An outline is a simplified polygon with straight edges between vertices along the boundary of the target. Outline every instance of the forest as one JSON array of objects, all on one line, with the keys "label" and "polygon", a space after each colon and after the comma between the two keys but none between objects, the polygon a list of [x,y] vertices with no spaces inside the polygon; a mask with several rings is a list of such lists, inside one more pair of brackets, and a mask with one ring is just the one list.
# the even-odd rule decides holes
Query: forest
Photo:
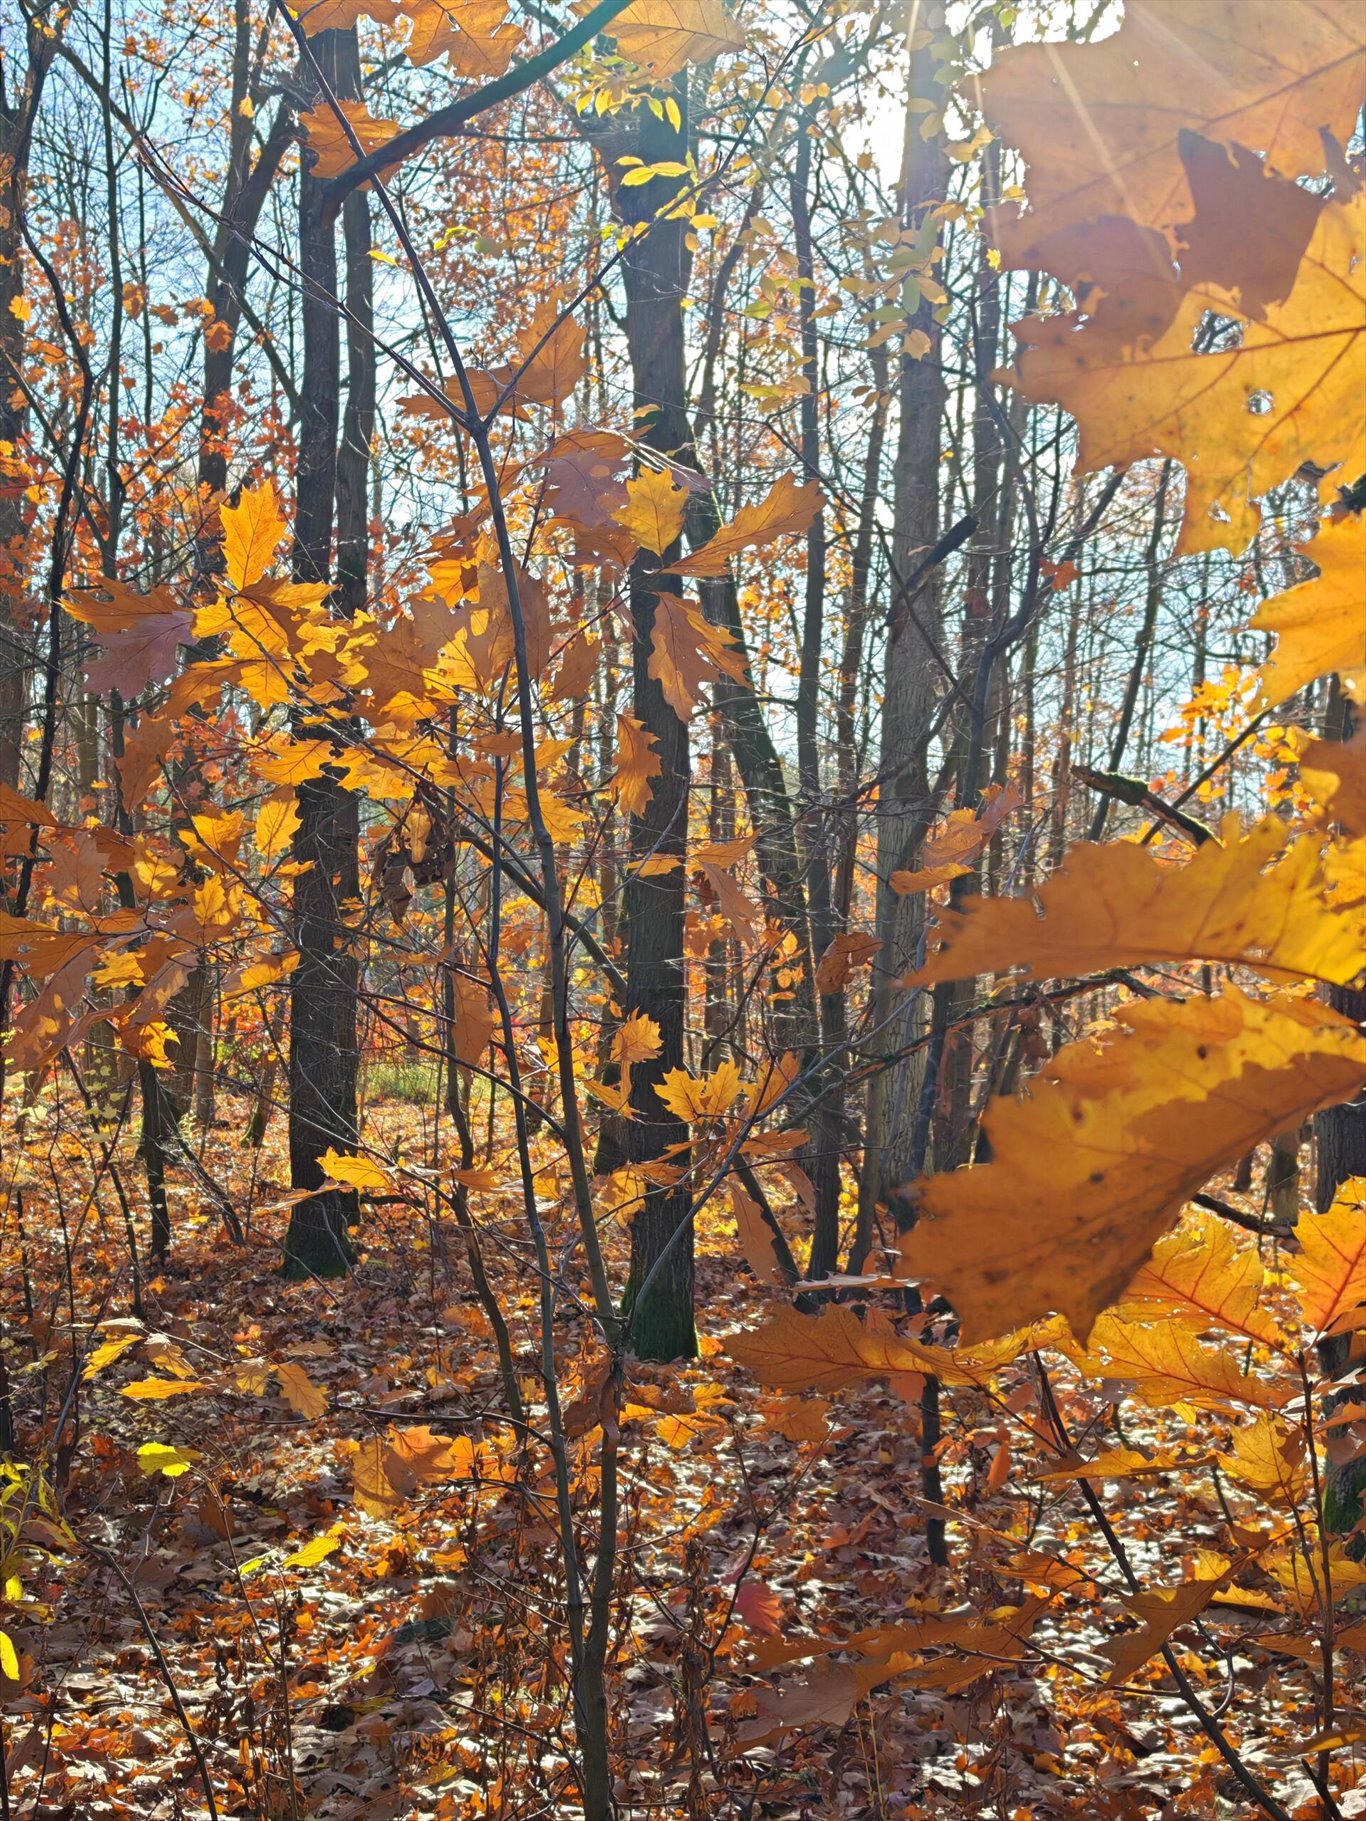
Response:
[{"label": "forest", "polygon": [[0,1821],[1053,1821],[1352,1821],[1366,1808],[1366,8],[1346,0],[10,0],[0,7]]}]

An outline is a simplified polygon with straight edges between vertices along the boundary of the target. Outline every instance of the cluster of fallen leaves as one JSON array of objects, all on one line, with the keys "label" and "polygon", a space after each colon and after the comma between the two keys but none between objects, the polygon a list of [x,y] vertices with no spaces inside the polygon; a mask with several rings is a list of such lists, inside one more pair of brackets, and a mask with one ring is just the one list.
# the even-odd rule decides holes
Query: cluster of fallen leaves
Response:
[{"label": "cluster of fallen leaves", "polygon": [[[770,1815],[865,1814],[877,1799],[895,1816],[1158,1813],[1239,1813],[1226,1769],[1172,1694],[1161,1645],[1212,1706],[1226,1695],[1243,1756],[1307,1806],[1320,1593],[1297,1533],[1312,1506],[1296,1362],[1366,1291],[1360,1196],[1331,1218],[1304,1215],[1294,1240],[1270,1249],[1207,1214],[1187,1216],[1082,1345],[1056,1317],[1011,1340],[961,1348],[939,1318],[906,1315],[900,1293],[873,1289],[807,1314],[780,1299],[760,1326],[732,1220],[709,1212],[700,1231],[703,1361],[689,1368],[630,1367],[619,1403],[603,1398],[607,1362],[586,1325],[565,1328],[563,1400],[581,1521],[591,1513],[599,1425],[620,1422],[628,1483],[611,1668],[613,1746],[622,1805],[717,1816],[752,1798]],[[57,1440],[11,1540],[6,1739],[12,1798],[39,1814],[124,1817],[208,1813],[173,1686],[226,1815],[461,1818],[571,1811],[563,1593],[548,1453],[506,1422],[491,1342],[465,1276],[464,1251],[408,1207],[375,1225],[352,1283],[287,1287],[274,1272],[280,1238],[267,1217],[242,1253],[216,1244],[211,1210],[177,1209],[186,1248],[129,1316],[121,1231],[95,1222],[76,1237],[70,1283],[41,1180],[31,1183],[26,1260],[6,1262],[15,1415],[24,1434]],[[1342,1680],[1366,1652],[1361,1566],[1330,1544]],[[942,1513],[918,1496],[925,1373],[945,1384]],[[535,1409],[536,1311],[528,1287],[507,1270],[498,1277],[528,1398]],[[1344,1709],[1337,1756],[1343,1813],[1350,1814],[1360,1727]],[[1087,1508],[1085,1486],[1098,1497],[1142,1583],[1131,1587]],[[951,1565],[930,1565],[925,1521],[947,1519]],[[1362,1412],[1335,1411],[1333,1449],[1360,1444]],[[372,1109],[392,1140],[413,1132],[413,1108]],[[219,1130],[205,1154],[229,1178],[242,1156]],[[489,1232],[515,1231],[515,1209],[482,1195]],[[22,1319],[25,1273],[36,1316]]]}]

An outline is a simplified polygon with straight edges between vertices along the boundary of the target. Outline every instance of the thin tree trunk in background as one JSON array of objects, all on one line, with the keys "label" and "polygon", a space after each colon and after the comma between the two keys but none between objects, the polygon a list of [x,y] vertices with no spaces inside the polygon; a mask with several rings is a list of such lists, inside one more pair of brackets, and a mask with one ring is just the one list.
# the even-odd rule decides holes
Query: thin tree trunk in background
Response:
[{"label": "thin tree trunk in background", "polygon": [[[18,89],[0,90],[0,443],[19,464],[27,439],[28,408],[25,393],[16,382],[24,367],[25,323],[12,307],[23,294],[25,279],[23,232],[32,134],[45,82],[58,46],[64,17],[40,17],[25,27],[25,59]],[[25,487],[11,484],[24,475],[0,463],[0,784],[19,788],[29,692],[29,674],[35,660],[34,637],[25,603],[28,562]],[[5,69],[6,79],[13,77],[15,63]]]},{"label": "thin tree trunk in background", "polygon": [[[347,907],[359,901],[357,800],[330,770],[300,785],[293,858],[305,868],[296,881],[294,907],[299,963],[292,978],[289,1063],[289,1136],[292,1188],[316,1191],[291,1210],[284,1261],[290,1275],[343,1276],[355,1256],[347,1230],[358,1217],[353,1191],[322,1188],[326,1173],[319,1159],[328,1148],[352,1152],[358,1141],[357,954],[346,924]],[[364,560],[357,578],[355,545],[357,498],[363,524],[368,434],[363,457],[353,450],[338,459],[340,372],[335,234],[321,207],[324,184],[305,170],[300,177],[303,361],[298,452],[294,574],[302,581],[330,580],[333,519],[341,482],[348,489],[341,506],[338,609],[353,612],[357,586],[364,599]],[[355,28],[319,33],[310,43],[332,93],[353,100],[361,93]],[[365,310],[371,275],[360,286],[352,244],[362,238],[347,205],[348,307]],[[348,395],[348,435],[357,427],[355,351],[359,329],[348,334],[352,390]],[[364,191],[354,199],[368,208]]]},{"label": "thin tree trunk in background", "polygon": [[[839,931],[834,895],[835,825],[823,786],[819,732],[822,663],[825,645],[827,542],[824,504],[807,530],[805,545],[804,606],[796,710],[796,733],[811,962],[817,965]],[[821,993],[812,979],[817,1008],[817,1042],[825,1065],[811,1085],[816,1096],[807,1120],[812,1142],[804,1162],[814,1190],[814,1220],[808,1277],[829,1277],[838,1264],[840,1173],[844,1120],[842,1095],[829,1084],[845,1068],[845,987]],[[799,405],[800,451],[805,481],[817,481],[821,471],[819,405],[821,392],[811,216],[812,131],[804,115],[798,121],[797,149],[790,191],[798,281],[798,308],[804,389]]]},{"label": "thin tree trunk in background", "polygon": [[[1316,1164],[1314,1191],[1315,1207],[1322,1213],[1330,1207],[1342,1183],[1356,1176],[1366,1177],[1366,1088],[1350,1102],[1319,1112],[1314,1121]],[[1352,737],[1359,713],[1334,677],[1325,724],[1325,737],[1343,741]],[[1328,987],[1325,998],[1332,1009],[1360,1026],[1366,1027],[1366,988]]]},{"label": "thin tree trunk in background", "polygon": [[[909,325],[929,338],[929,349],[919,361],[903,351],[898,380],[899,428],[894,470],[891,598],[885,659],[877,841],[877,934],[883,945],[875,959],[874,1048],[884,1054],[909,1044],[924,1024],[921,996],[897,985],[914,965],[924,926],[923,896],[898,897],[888,883],[893,870],[912,866],[930,813],[927,744],[940,678],[926,633],[937,638],[940,622],[938,570],[904,593],[899,587],[938,540],[941,479],[941,423],[946,391],[940,366],[941,330],[923,302]],[[945,195],[948,168],[941,134],[922,138],[923,102],[938,111],[943,102],[942,65],[931,56],[930,44],[945,22],[941,0],[917,10],[917,28],[910,61],[901,186],[902,226],[918,229],[931,206]],[[893,1193],[907,1178],[923,1065],[916,1055],[875,1074],[870,1088],[861,1196],[869,1208]]]}]

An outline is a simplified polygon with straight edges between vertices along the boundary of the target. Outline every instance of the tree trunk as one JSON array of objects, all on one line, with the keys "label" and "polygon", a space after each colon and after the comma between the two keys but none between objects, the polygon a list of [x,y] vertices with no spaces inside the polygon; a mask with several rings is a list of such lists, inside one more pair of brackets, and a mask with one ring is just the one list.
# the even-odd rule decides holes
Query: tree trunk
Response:
[{"label": "tree trunk", "polygon": [[[285,1244],[285,1269],[288,1276],[344,1276],[355,1256],[347,1231],[357,1218],[356,1196],[350,1190],[322,1189],[326,1173],[318,1159],[329,1147],[352,1152],[358,1141],[356,999],[359,981],[357,950],[345,921],[348,906],[359,901],[357,800],[330,769],[300,785],[293,859],[303,867],[295,887],[294,911],[299,962],[292,979],[289,1060],[289,1140],[292,1187],[319,1191],[293,1207]],[[335,235],[321,208],[324,184],[305,169],[300,178],[303,366],[296,489],[296,524],[293,564],[296,580],[329,580],[334,508],[355,460],[338,459],[340,372]],[[310,44],[333,94],[353,100],[360,94],[356,30],[320,32]],[[337,604],[343,613],[355,608],[355,503],[349,491],[344,497],[338,565],[343,571]],[[352,365],[347,428],[358,433],[355,357],[358,330],[347,336]],[[348,304],[357,304],[352,219],[348,203]],[[363,465],[359,506],[363,519],[365,494]],[[364,595],[363,555],[359,587]],[[367,207],[363,191],[354,200]]]},{"label": "tree trunk", "polygon": [[[28,414],[25,394],[14,378],[24,371],[25,322],[11,308],[23,293],[25,280],[23,230],[31,139],[44,85],[63,28],[59,15],[50,22],[41,17],[27,27],[22,81],[13,90],[0,83],[0,447],[17,466],[13,474],[0,462],[0,785],[19,788],[24,731],[29,695],[29,673],[34,661],[33,639],[24,600],[28,555],[27,505],[21,480]],[[18,66],[17,57],[5,73],[11,81]]]},{"label": "tree trunk", "polygon": [[[632,658],[632,711],[656,743],[654,750],[662,768],[644,813],[631,818],[630,849],[634,864],[624,891],[624,918],[628,933],[626,1014],[644,1013],[658,1023],[661,1054],[634,1069],[632,1103],[636,1118],[625,1128],[630,1161],[643,1164],[688,1139],[688,1127],[664,1108],[653,1090],[670,1069],[683,1067],[686,990],[684,951],[686,867],[643,878],[638,863],[651,853],[685,858],[690,770],[689,731],[647,672],[657,600],[662,592],[682,593],[677,578],[650,579],[655,559],[637,558],[631,574]],[[613,181],[613,204],[623,223],[652,223],[628,248],[623,262],[627,332],[638,433],[647,447],[675,460],[692,452],[687,412],[683,313],[690,264],[683,221],[652,219],[661,203],[660,182],[628,189]],[[659,1360],[691,1357],[697,1352],[693,1312],[693,1240],[688,1189],[651,1188],[631,1225],[630,1343],[641,1358]],[[686,73],[669,85],[681,125],[641,110],[637,151],[646,163],[687,160],[688,90]]]},{"label": "tree trunk", "polygon": [[[909,326],[930,338],[922,360],[902,352],[898,388],[899,424],[894,476],[891,596],[885,662],[877,853],[877,934],[884,945],[875,959],[874,1046],[883,1054],[903,1049],[922,1032],[925,1013],[922,995],[897,985],[914,965],[924,926],[923,896],[898,897],[888,882],[893,871],[913,864],[931,814],[927,746],[941,675],[931,645],[940,631],[938,571],[910,589],[903,586],[940,535],[941,419],[946,391],[940,365],[941,330],[923,302]],[[923,103],[939,109],[944,98],[940,64],[931,56],[930,43],[943,29],[942,0],[924,7],[911,57],[901,183],[902,225],[918,229],[931,205],[945,195],[948,172],[942,137],[922,138]],[[870,1206],[892,1194],[911,1172],[913,1135],[924,1067],[918,1052],[882,1070],[871,1081],[861,1197]]]}]

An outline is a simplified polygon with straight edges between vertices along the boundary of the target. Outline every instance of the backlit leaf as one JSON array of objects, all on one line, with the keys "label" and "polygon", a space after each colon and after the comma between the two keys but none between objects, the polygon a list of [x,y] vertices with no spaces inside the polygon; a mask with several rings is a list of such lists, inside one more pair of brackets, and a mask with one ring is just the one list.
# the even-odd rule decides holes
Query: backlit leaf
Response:
[{"label": "backlit leaf", "polygon": [[1345,1310],[1366,1300],[1366,1178],[1356,1177],[1342,1184],[1330,1209],[1322,1214],[1303,1213],[1294,1230],[1300,1253],[1289,1261],[1305,1322],[1316,1334],[1330,1327]]},{"label": "backlit leaf", "polygon": [[821,490],[815,482],[798,485],[789,473],[776,480],[762,502],[740,508],[731,522],[717,531],[705,545],[671,565],[672,572],[697,577],[715,577],[724,575],[732,558],[747,548],[766,544],[783,535],[805,532],[823,505]]},{"label": "backlit leaf", "polygon": [[649,71],[657,81],[663,81],[689,64],[701,64],[744,47],[744,36],[720,0],[632,0],[608,28],[621,54]]},{"label": "backlit leaf", "polygon": [[1286,850],[1286,829],[1277,817],[1268,817],[1246,834],[1204,843],[1178,866],[1133,843],[1081,844],[1070,850],[1061,868],[1028,897],[973,900],[965,910],[939,913],[936,944],[916,981],[956,979],[1023,965],[1037,978],[1084,974],[1145,962],[1222,961],[1347,984],[1359,972],[1366,931],[1359,909],[1330,908],[1325,901],[1321,840],[1306,836]]},{"label": "backlit leaf", "polygon": [[286,530],[272,483],[265,481],[254,488],[242,488],[237,506],[225,505],[219,510],[224,532],[224,558],[230,583],[240,592],[252,587],[265,574]]},{"label": "backlit leaf", "polygon": [[616,521],[628,529],[642,548],[661,558],[676,541],[681,533],[689,495],[687,489],[678,484],[670,470],[658,470],[646,467],[626,482],[627,502],[612,514]]},{"label": "backlit leaf", "polygon": [[1322,676],[1339,673],[1346,688],[1360,697],[1366,694],[1366,516],[1352,514],[1324,525],[1310,542],[1297,546],[1302,554],[1318,565],[1320,575],[1266,601],[1250,622],[1251,629],[1277,634],[1275,650],[1257,675],[1267,704],[1277,704]]},{"label": "backlit leaf", "polygon": [[723,674],[740,683],[748,682],[743,660],[733,646],[728,634],[708,621],[697,603],[666,592],[656,596],[647,673],[658,681],[667,700],[681,720],[689,720],[706,684],[714,682]]},{"label": "backlit leaf", "polygon": [[959,1314],[966,1342],[998,1334],[1056,1309],[1084,1337],[1101,1311],[1120,1296],[1189,1197],[1213,1174],[1274,1131],[1291,1128],[1315,1110],[1351,1097],[1366,1072],[1366,1043],[1348,1022],[1315,1003],[1289,998],[1257,1002],[1230,988],[1218,1000],[1149,1001],[1118,1008],[1119,1035],[1070,1044],[1030,1083],[1028,1099],[992,1101],[985,1115],[993,1162],[931,1177],[917,1187],[922,1219],[900,1244],[907,1274],[941,1288]]}]

